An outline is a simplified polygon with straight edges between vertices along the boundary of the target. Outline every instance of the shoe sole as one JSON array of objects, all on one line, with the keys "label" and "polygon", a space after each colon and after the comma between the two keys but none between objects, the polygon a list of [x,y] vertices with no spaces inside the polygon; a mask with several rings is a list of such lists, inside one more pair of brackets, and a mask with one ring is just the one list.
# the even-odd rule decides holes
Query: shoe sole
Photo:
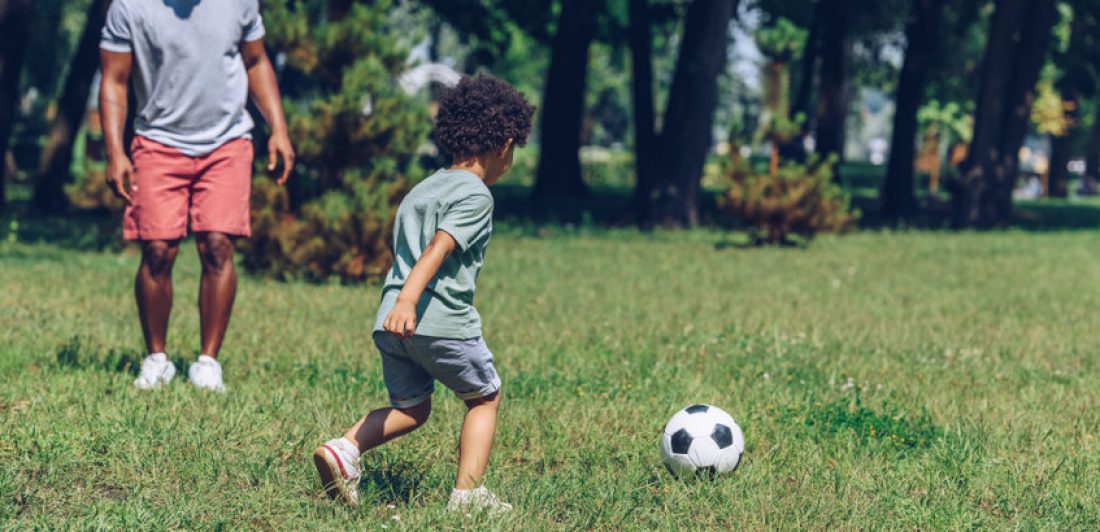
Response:
[{"label": "shoe sole", "polygon": [[322,447],[317,449],[313,455],[314,463],[320,477],[323,488],[329,498],[334,500],[339,498],[351,506],[358,507],[358,500],[350,494],[344,484],[343,476],[340,472],[341,468],[334,457]]}]

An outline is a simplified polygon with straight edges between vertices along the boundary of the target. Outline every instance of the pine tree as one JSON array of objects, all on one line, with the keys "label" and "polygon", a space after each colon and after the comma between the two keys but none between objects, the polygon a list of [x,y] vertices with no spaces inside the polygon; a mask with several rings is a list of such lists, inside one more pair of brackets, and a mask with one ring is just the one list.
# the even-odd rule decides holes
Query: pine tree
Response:
[{"label": "pine tree", "polygon": [[285,104],[291,137],[298,155],[298,168],[285,189],[264,176],[253,181],[253,237],[243,244],[244,264],[251,271],[262,272],[281,278],[323,279],[335,276],[344,281],[359,281],[383,275],[392,261],[389,244],[395,207],[408,186],[407,175],[429,125],[426,105],[401,91],[396,78],[406,67],[407,52],[387,30],[386,15],[390,2],[333,6],[328,1],[265,2],[268,46],[285,54],[284,91],[289,96]]}]

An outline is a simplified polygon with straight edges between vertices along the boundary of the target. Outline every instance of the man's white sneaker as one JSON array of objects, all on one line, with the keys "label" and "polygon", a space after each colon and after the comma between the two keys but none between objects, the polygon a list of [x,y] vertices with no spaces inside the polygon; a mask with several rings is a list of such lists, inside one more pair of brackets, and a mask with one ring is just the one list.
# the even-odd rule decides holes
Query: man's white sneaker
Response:
[{"label": "man's white sneaker", "polygon": [[145,390],[156,388],[171,381],[176,373],[176,369],[173,363],[167,357],[165,353],[155,353],[144,358],[142,362],[140,374],[133,384],[138,388]]},{"label": "man's white sneaker", "polygon": [[453,490],[446,509],[450,512],[468,511],[483,511],[491,515],[503,514],[512,510],[512,505],[502,501],[482,486],[475,489],[467,490]]},{"label": "man's white sneaker", "polygon": [[222,377],[222,368],[215,358],[205,355],[200,355],[198,361],[190,366],[188,373],[188,377],[191,383],[197,388],[215,391],[224,392],[225,389]]},{"label": "man's white sneaker", "polygon": [[354,507],[358,505],[358,485],[360,477],[359,458],[360,454],[356,445],[345,438],[338,438],[329,441],[317,448],[313,454],[314,463],[320,477],[323,488],[328,496],[333,499],[340,497],[348,504]]}]

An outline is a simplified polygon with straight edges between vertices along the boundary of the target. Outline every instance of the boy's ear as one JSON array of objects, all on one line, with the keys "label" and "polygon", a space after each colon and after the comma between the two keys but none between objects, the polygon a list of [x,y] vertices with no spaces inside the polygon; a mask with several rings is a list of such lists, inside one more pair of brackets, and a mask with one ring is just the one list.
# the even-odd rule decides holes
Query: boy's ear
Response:
[{"label": "boy's ear", "polygon": [[499,156],[503,157],[514,144],[514,138],[509,137],[502,146],[499,152]]}]

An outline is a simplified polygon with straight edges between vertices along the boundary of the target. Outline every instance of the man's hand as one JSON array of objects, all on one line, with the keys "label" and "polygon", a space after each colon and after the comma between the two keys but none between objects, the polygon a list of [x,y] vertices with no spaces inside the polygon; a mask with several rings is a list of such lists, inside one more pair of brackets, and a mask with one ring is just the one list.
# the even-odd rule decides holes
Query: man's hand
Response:
[{"label": "man's hand", "polygon": [[108,185],[115,195],[124,200],[128,205],[133,203],[130,194],[130,187],[134,185],[133,178],[133,167],[131,161],[124,153],[113,157],[109,157],[106,179]]},{"label": "man's hand", "polygon": [[414,335],[416,323],[416,309],[414,304],[400,301],[398,301],[388,314],[384,321],[383,326],[384,330],[388,332],[403,338],[407,338]]},{"label": "man's hand", "polygon": [[276,180],[281,186],[287,182],[294,165],[295,154],[287,132],[287,126],[274,70],[266,53],[262,38],[257,40],[242,43],[240,48],[249,83],[249,90],[253,100],[271,128],[271,133],[268,143],[268,157],[267,172],[275,172],[280,158],[284,167]]},{"label": "man's hand", "polygon": [[287,181],[293,168],[295,159],[295,154],[289,138],[286,132],[282,131],[283,132],[273,133],[268,141],[268,161],[267,170],[269,173],[275,171],[279,159],[281,158],[283,165],[283,169],[277,180],[278,185],[284,185]]}]

